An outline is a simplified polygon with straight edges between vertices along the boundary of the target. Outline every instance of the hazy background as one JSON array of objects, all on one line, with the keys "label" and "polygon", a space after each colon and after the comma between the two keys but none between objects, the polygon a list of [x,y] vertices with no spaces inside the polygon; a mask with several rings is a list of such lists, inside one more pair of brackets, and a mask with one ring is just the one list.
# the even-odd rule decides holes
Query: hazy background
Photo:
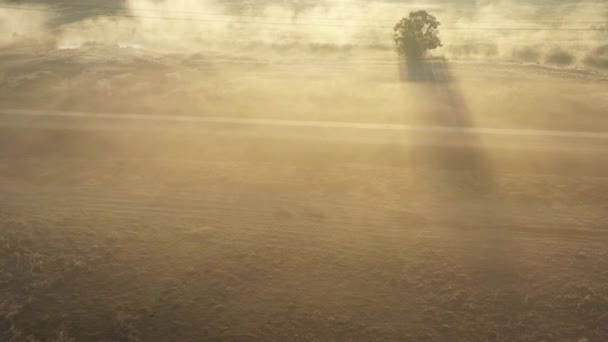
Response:
[{"label": "hazy background", "polygon": [[[249,56],[251,51],[244,50],[264,46],[284,50],[386,50],[392,50],[391,27],[411,10],[425,8],[440,19],[445,47],[433,54],[454,58],[527,62],[567,67],[587,67],[601,70],[608,68],[606,52],[608,13],[607,5],[600,1],[538,1],[533,4],[522,1],[445,1],[423,2],[387,1],[206,1],[180,0],[174,1],[129,0],[125,1],[30,1],[3,1],[7,7],[22,7],[27,9],[2,8],[0,12],[2,31],[8,33],[0,39],[3,46],[34,40],[56,49],[76,49],[88,44],[106,44],[114,46],[186,53],[228,52]],[[543,28],[550,30],[518,30]]]},{"label": "hazy background", "polygon": [[5,108],[12,108],[261,117],[352,121],[413,122],[417,116],[450,109],[451,103],[437,100],[430,85],[404,81],[401,65],[393,48],[392,26],[413,9],[427,9],[442,22],[441,36],[445,46],[432,52],[432,57],[445,58],[450,85],[463,99],[471,116],[481,126],[496,126],[597,130],[607,129],[605,91],[608,56],[607,38],[608,4],[600,1],[545,1],[532,3],[521,1],[439,1],[422,3],[394,1],[205,1],[183,0],[169,1],[130,0],[126,1],[4,1],[0,10],[0,25],[4,34],[0,37],[0,100]]}]

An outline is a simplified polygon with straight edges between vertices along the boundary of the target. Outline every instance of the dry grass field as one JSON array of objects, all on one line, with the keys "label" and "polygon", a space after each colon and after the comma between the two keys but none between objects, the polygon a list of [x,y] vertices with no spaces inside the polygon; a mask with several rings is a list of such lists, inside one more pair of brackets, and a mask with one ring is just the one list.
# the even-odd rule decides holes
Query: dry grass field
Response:
[{"label": "dry grass field", "polygon": [[1,169],[2,340],[188,341],[213,340],[524,340],[602,341],[608,334],[608,259],[607,244],[608,162],[603,152],[501,147],[483,150],[468,146],[419,145],[406,143],[296,138],[284,130],[274,135],[217,134],[193,129],[142,129],[138,123],[127,123],[119,129],[2,128]]},{"label": "dry grass field", "polygon": [[[398,2],[266,1],[249,8],[243,1],[217,2],[135,0],[104,2],[89,0],[76,7],[68,1],[5,1],[0,4],[0,213],[0,342],[129,341],[608,341],[608,85],[605,31],[599,25],[591,31],[562,31],[565,22],[606,21],[606,3],[561,0],[530,5],[519,1],[460,3],[441,1],[424,3],[449,26],[486,27],[477,31],[444,30],[445,47],[415,68],[404,65],[393,52],[389,33],[360,26],[392,21],[410,8]],[[550,34],[515,30],[497,33],[490,30],[524,24],[552,23]]]}]

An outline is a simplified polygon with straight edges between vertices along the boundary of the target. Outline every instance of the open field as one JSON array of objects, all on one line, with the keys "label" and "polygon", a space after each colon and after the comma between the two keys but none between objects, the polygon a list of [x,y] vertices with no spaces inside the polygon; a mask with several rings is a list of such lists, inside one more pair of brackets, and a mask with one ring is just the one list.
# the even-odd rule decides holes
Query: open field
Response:
[{"label": "open field", "polygon": [[[77,50],[64,50],[45,52],[33,57],[28,49],[4,57],[6,68],[2,79],[3,91],[0,96],[4,108],[13,108],[122,113],[218,116],[282,119],[427,124],[429,119],[434,117],[439,125],[460,125],[459,117],[466,115],[471,124],[481,127],[554,129],[561,130],[607,131],[608,123],[605,113],[608,109],[604,90],[608,84],[608,76],[581,71],[564,70],[531,65],[468,63],[438,60],[430,63],[431,70],[422,82],[411,82],[392,52],[373,54],[363,51],[360,58],[338,52],[316,53],[287,52],[280,56],[269,57],[267,53],[246,59],[237,55],[222,58],[215,55],[156,56],[144,51],[99,46]],[[460,113],[451,117],[444,113],[454,109]]]},{"label": "open field", "polygon": [[24,340],[27,336],[43,341],[60,335],[82,340],[158,341],[233,340],[531,340],[600,341],[608,336],[608,263],[607,244],[608,162],[601,140],[594,142],[596,149],[562,138],[563,149],[504,145],[499,142],[492,146],[417,144],[365,131],[355,134],[333,127],[333,141],[317,128],[265,127],[261,134],[244,134],[257,128],[243,127],[152,123],[114,119],[94,130],[88,120],[58,117],[53,127],[30,120],[29,127],[17,126],[4,114],[0,152],[1,208],[3,339]]},{"label": "open field", "polygon": [[606,43],[608,6],[605,2],[560,0],[531,3],[517,0],[465,2],[436,0],[423,5],[441,19],[445,46],[417,63],[399,60],[391,42],[391,25],[414,7],[398,1],[292,0],[238,1],[41,1],[0,1],[0,342],[126,341],[608,341],[608,47]]}]

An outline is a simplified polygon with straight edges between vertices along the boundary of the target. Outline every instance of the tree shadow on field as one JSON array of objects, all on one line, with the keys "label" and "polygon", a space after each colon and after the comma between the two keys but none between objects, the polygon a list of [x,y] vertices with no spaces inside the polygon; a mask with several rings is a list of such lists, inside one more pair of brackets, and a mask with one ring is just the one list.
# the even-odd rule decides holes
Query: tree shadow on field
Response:
[{"label": "tree shadow on field", "polygon": [[[415,94],[414,98],[423,103],[424,110],[415,118],[418,125],[436,128],[443,128],[440,146],[430,147],[428,153],[425,157],[425,162],[430,163],[434,169],[460,171],[459,174],[466,173],[470,176],[471,180],[464,189],[470,190],[469,195],[491,195],[494,190],[492,172],[482,145],[481,137],[474,131],[476,127],[468,106],[460,88],[459,83],[451,72],[449,64],[443,59],[427,59],[429,60],[408,61],[400,64],[400,81],[412,83]],[[445,186],[455,186],[458,180],[447,177]],[[446,171],[446,175],[452,174]]]},{"label": "tree shadow on field", "polygon": [[[404,63],[400,68],[400,80],[407,83],[406,89],[414,93],[407,96],[418,101],[423,109],[415,119],[417,125],[434,128],[421,134],[421,140],[428,135],[437,135],[431,144],[422,146],[416,161],[428,166],[430,171],[423,174],[430,179],[421,180],[425,185],[422,191],[427,191],[430,198],[438,203],[433,208],[433,227],[451,244],[456,243],[466,256],[458,266],[467,270],[470,281],[467,285],[455,283],[455,287],[464,286],[482,296],[488,296],[492,293],[508,293],[496,304],[514,308],[518,307],[512,298],[511,286],[522,281],[518,269],[511,256],[518,253],[517,248],[507,234],[510,228],[508,208],[502,204],[500,191],[497,186],[495,174],[480,135],[475,131],[476,126],[462,90],[447,61],[438,59]],[[444,302],[442,309],[449,311],[452,304]],[[433,247],[442,250],[441,244]],[[502,311],[505,316],[513,313]],[[442,322],[450,325],[454,322]]]}]

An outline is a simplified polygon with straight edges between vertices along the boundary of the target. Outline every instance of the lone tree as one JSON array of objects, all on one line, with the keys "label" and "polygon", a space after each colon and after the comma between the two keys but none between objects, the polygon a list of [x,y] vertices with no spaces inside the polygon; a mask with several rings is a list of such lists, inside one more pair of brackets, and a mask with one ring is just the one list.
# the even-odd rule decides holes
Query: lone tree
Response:
[{"label": "lone tree", "polygon": [[426,11],[422,10],[410,12],[409,17],[401,19],[394,27],[394,38],[399,54],[404,56],[409,59],[416,60],[422,58],[428,50],[434,49],[442,46],[438,29],[440,22]]}]

